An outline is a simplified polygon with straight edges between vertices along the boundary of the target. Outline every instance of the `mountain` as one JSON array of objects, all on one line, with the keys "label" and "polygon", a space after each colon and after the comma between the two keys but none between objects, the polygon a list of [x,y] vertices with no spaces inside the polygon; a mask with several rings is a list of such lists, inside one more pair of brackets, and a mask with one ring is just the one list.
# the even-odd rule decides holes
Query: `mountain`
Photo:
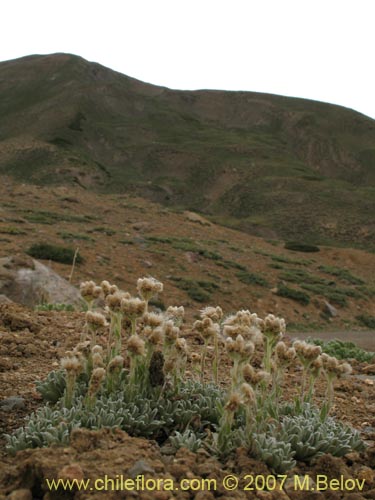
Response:
[{"label": "mountain", "polygon": [[357,112],[338,106],[308,100],[258,93],[203,90],[195,91],[177,91],[144,83],[73,55],[54,54],[28,57],[0,63],[0,175],[10,175],[22,182],[46,185],[77,184],[86,189],[108,193],[132,193],[174,209],[187,209],[201,212],[212,221],[271,239],[298,240],[311,243],[374,248],[375,178],[375,121]]}]

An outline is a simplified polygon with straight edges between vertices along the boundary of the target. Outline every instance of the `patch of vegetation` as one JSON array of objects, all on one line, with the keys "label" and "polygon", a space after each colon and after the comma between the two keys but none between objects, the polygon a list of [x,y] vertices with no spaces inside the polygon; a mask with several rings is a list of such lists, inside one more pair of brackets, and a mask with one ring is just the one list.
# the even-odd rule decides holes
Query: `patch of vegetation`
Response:
[{"label": "patch of vegetation", "polygon": [[347,342],[341,341],[337,339],[326,341],[319,339],[311,338],[313,339],[308,339],[308,342],[318,345],[322,348],[322,351],[338,359],[355,359],[360,362],[373,362],[375,358],[375,353],[366,351],[362,349],[353,342]]},{"label": "patch of vegetation", "polygon": [[375,329],[375,317],[368,314],[362,314],[357,316],[356,315],[356,319],[360,322],[360,324],[371,329]]},{"label": "patch of vegetation", "polygon": [[153,297],[155,298],[150,299],[148,303],[149,305],[162,311],[164,311],[166,310],[166,306],[163,300],[159,298]]},{"label": "patch of vegetation", "polygon": [[99,226],[101,227],[96,227],[89,230],[87,232],[91,233],[95,232],[104,234],[108,236],[112,236],[117,233],[116,232],[115,230],[107,227],[105,227]]},{"label": "patch of vegetation", "polygon": [[268,287],[269,283],[261,276],[255,273],[250,272],[246,270],[247,271],[242,271],[238,273],[236,273],[236,277],[242,282],[249,285],[258,285],[264,287]]},{"label": "patch of vegetation", "polygon": [[296,301],[304,305],[308,305],[310,302],[310,296],[304,292],[301,291],[294,288],[291,288],[286,286],[282,284],[281,283],[278,287],[277,291],[277,295]]},{"label": "patch of vegetation", "polygon": [[281,265],[282,264],[277,263],[272,263],[267,267],[271,267],[269,268],[280,270],[285,268]]},{"label": "patch of vegetation", "polygon": [[57,233],[62,239],[67,240],[75,240],[90,241],[94,241],[94,239],[89,236],[83,234],[67,232],[59,232]]},{"label": "patch of vegetation", "polygon": [[201,247],[199,244],[192,240],[187,238],[175,238],[169,237],[149,236],[147,241],[162,243],[171,245],[172,248],[183,251],[195,253],[205,258],[210,259],[216,261],[222,261],[222,256],[216,252],[211,251]]},{"label": "patch of vegetation", "polygon": [[344,307],[348,306],[347,305],[347,298],[349,297],[358,299],[359,298],[363,298],[363,293],[355,289],[338,287],[336,286],[331,288],[323,285],[317,284],[301,284],[301,288],[312,292],[317,295],[321,295],[334,304]]},{"label": "patch of vegetation", "polygon": [[96,217],[88,215],[80,216],[63,213],[64,214],[45,211],[39,211],[25,210],[24,218],[30,222],[44,224],[53,224],[57,222],[71,222],[86,223],[91,221],[96,220]]},{"label": "patch of vegetation", "polygon": [[371,285],[360,285],[358,288],[358,290],[366,296],[371,297],[375,297],[375,286]]},{"label": "patch of vegetation", "polygon": [[119,243],[126,245],[135,245],[134,240],[130,239],[122,239],[118,241],[120,242]]},{"label": "patch of vegetation", "polygon": [[70,312],[75,311],[75,307],[74,306],[70,304],[60,303],[44,303],[36,306],[35,309],[37,311],[66,311]]},{"label": "patch of vegetation", "polygon": [[300,269],[289,269],[284,272],[279,274],[279,278],[282,280],[298,284],[303,289],[313,293],[316,295],[321,295],[331,302],[335,304],[343,307],[347,306],[347,297],[358,298],[364,298],[364,294],[361,290],[354,288],[338,287],[335,282],[319,276],[311,274],[304,270]]},{"label": "patch of vegetation", "polygon": [[321,250],[318,246],[296,241],[290,241],[285,243],[284,247],[285,249],[295,251],[309,253],[318,252]]},{"label": "patch of vegetation", "polygon": [[284,272],[279,274],[279,278],[282,280],[292,282],[298,284],[308,284],[315,285],[332,286],[336,284],[332,280],[328,280],[319,276],[313,275],[302,269],[289,269]]},{"label": "patch of vegetation", "polygon": [[25,235],[28,233],[15,227],[2,227],[1,229],[0,227],[0,232],[1,234],[18,235]]},{"label": "patch of vegetation", "polygon": [[309,259],[293,259],[289,257],[278,255],[269,254],[269,257],[270,255],[272,261],[280,263],[286,263],[296,265],[300,265],[305,266],[309,265],[313,263],[313,260]]},{"label": "patch of vegetation", "polygon": [[177,287],[185,291],[191,299],[197,302],[209,302],[212,292],[219,288],[217,284],[209,281],[197,280],[187,278],[177,277],[170,278],[173,280]]},{"label": "patch of vegetation", "polygon": [[[72,264],[74,259],[75,253],[76,251],[73,249],[50,244],[46,243],[38,243],[33,245],[25,252],[29,255],[37,259],[50,260],[66,264]],[[76,263],[79,264],[83,262],[83,257],[78,253],[76,256]]]},{"label": "patch of vegetation", "polygon": [[339,278],[341,280],[354,285],[364,285],[365,283],[362,279],[355,276],[348,270],[346,269],[329,266],[321,265],[318,269],[327,274],[329,274]]}]

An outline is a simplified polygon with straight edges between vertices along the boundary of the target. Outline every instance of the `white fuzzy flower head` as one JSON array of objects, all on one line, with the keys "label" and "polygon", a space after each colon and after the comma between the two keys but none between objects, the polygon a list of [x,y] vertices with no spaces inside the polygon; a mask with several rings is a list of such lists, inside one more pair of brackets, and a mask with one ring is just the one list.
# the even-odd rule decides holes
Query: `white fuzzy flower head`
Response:
[{"label": "white fuzzy flower head", "polygon": [[83,368],[81,362],[78,357],[74,356],[69,356],[61,359],[60,364],[61,362],[61,367],[67,371],[69,373],[73,373],[76,375],[80,374]]},{"label": "white fuzzy flower head", "polygon": [[147,277],[143,278],[139,278],[137,282],[137,288],[138,292],[142,298],[146,301],[150,300],[153,296],[163,291],[163,284],[152,277]]},{"label": "white fuzzy flower head", "polygon": [[175,326],[174,322],[171,320],[169,320],[165,322],[164,327],[164,333],[166,340],[169,345],[173,344],[178,337],[180,332],[180,328],[177,326]]},{"label": "white fuzzy flower head", "polygon": [[193,325],[193,330],[198,333],[206,343],[210,339],[216,337],[219,333],[219,326],[215,323],[213,321],[210,317],[206,316],[201,320],[197,320]]},{"label": "white fuzzy flower head", "polygon": [[122,356],[118,355],[111,359],[111,360],[108,365],[108,369],[109,373],[111,373],[117,370],[121,370],[123,368],[124,364],[124,359]]},{"label": "white fuzzy flower head", "polygon": [[183,306],[169,306],[166,311],[165,314],[166,318],[173,320],[176,323],[182,323],[183,319],[184,319],[185,311]]},{"label": "white fuzzy flower head", "polygon": [[279,317],[274,316],[273,314],[270,314],[265,317],[265,319],[259,323],[260,328],[262,332],[266,337],[276,339],[281,338],[285,334],[286,328],[286,324],[284,319]]},{"label": "white fuzzy flower head", "polygon": [[234,393],[230,394],[229,399],[224,408],[225,410],[229,412],[234,413],[238,410],[242,403],[240,395],[237,393]]},{"label": "white fuzzy flower head", "polygon": [[108,324],[104,315],[100,313],[91,311],[87,311],[86,314],[86,321],[89,326],[95,329],[103,328],[107,326],[108,326]]},{"label": "white fuzzy flower head", "polygon": [[295,341],[293,344],[296,354],[302,363],[303,364],[310,363],[316,359],[322,352],[321,347],[316,345],[310,344],[304,341]]},{"label": "white fuzzy flower head", "polygon": [[133,335],[128,339],[127,348],[128,350],[130,355],[135,356],[144,356],[145,354],[145,342],[137,335]]},{"label": "white fuzzy flower head", "polygon": [[155,313],[151,312],[148,312],[144,314],[143,319],[143,325],[148,326],[152,329],[159,327],[163,324],[164,320],[163,316],[160,314]]},{"label": "white fuzzy flower head", "polygon": [[95,297],[96,282],[92,281],[85,281],[87,282],[82,282],[80,285],[80,292],[82,296],[87,302],[91,302]]},{"label": "white fuzzy flower head", "polygon": [[200,311],[200,314],[202,319],[206,318],[206,317],[211,319],[214,323],[218,323],[222,318],[223,316],[223,312],[220,306],[215,307],[209,306],[204,308]]},{"label": "white fuzzy flower head", "polygon": [[110,292],[106,297],[106,305],[108,306],[109,310],[116,313],[120,311],[121,309],[121,303],[122,299],[130,299],[131,295],[127,292],[122,292],[117,290],[117,291]]},{"label": "white fuzzy flower head", "polygon": [[123,298],[121,301],[121,310],[124,315],[125,316],[131,319],[134,319],[140,317],[145,313],[146,309],[146,301],[142,300],[137,297],[133,297],[129,298]]}]

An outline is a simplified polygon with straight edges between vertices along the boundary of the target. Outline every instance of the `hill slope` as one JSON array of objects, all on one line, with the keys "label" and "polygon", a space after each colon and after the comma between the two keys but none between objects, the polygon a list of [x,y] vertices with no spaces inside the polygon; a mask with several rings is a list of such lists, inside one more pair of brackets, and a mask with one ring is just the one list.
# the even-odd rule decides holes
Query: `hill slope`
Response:
[{"label": "hill slope", "polygon": [[45,184],[77,183],[86,188],[108,192],[131,192],[169,206],[201,211],[217,222],[270,238],[301,239],[318,243],[356,245],[366,248],[374,248],[372,214],[375,209],[375,121],[351,110],[319,102],[248,92],[202,91],[175,91],[143,83],[72,55],[57,54],[45,56],[32,56],[0,64],[0,173],[12,175],[22,181]]},{"label": "hill slope", "polygon": [[[302,253],[285,249],[281,242],[272,244],[262,239],[193,217],[191,213],[178,213],[153,202],[127,195],[99,194],[77,187],[59,187],[24,185],[5,177],[0,177],[0,197],[2,204],[0,211],[0,241],[3,256],[27,252],[32,245],[46,243],[78,250],[84,261],[75,267],[72,283],[78,285],[82,280],[93,279],[98,282],[107,279],[134,294],[137,278],[150,274],[165,284],[159,307],[183,304],[190,316],[205,305],[221,305],[226,314],[242,308],[249,309],[263,316],[270,312],[285,317],[289,330],[336,329],[356,330],[360,327],[370,328],[375,319],[375,274],[375,255],[358,249],[339,249],[324,247],[317,253]],[[71,264],[58,263],[53,260],[43,262],[66,278],[71,274]],[[326,303],[334,307],[333,316]],[[5,280],[9,273],[4,268]],[[0,285],[3,278],[0,271]]]}]

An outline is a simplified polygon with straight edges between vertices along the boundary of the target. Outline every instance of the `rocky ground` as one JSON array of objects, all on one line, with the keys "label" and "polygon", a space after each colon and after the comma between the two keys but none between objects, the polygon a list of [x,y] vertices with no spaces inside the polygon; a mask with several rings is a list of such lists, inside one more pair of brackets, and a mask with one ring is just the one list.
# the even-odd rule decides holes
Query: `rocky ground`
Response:
[{"label": "rocky ground", "polygon": [[[375,365],[353,362],[354,372],[349,378],[337,382],[333,415],[360,430],[367,447],[365,452],[351,453],[342,458],[323,456],[311,465],[300,463],[290,472],[282,490],[266,491],[252,490],[251,476],[268,477],[271,473],[264,464],[253,459],[241,448],[223,462],[202,448],[196,454],[181,448],[176,454],[171,454],[155,442],[129,436],[123,432],[77,430],[73,433],[70,446],[21,451],[13,458],[2,451],[0,457],[0,499],[24,500],[29,499],[97,498],[184,499],[210,500],[214,498],[313,499],[375,499],[375,394],[374,385]],[[9,433],[23,424],[24,418],[41,404],[40,397],[35,389],[34,381],[58,366],[58,361],[65,351],[77,344],[84,322],[84,313],[64,312],[36,312],[18,305],[6,304],[0,306],[0,392],[2,399],[0,403],[0,433]],[[46,479],[59,478],[95,479],[109,477],[135,479],[139,474],[150,479],[163,479],[166,485],[173,483],[173,491],[151,491],[153,483],[143,491],[99,491],[91,490],[66,493],[48,492]],[[318,475],[326,475],[329,480],[343,478],[346,482],[340,490],[319,490]],[[299,370],[291,370],[285,382],[284,392],[290,395],[298,388],[300,377]],[[199,342],[186,325],[184,333],[192,351],[199,349]],[[299,491],[297,476],[301,482],[306,474],[311,478],[310,491]],[[227,475],[232,475],[239,481],[236,490],[229,491]],[[325,387],[323,381],[317,388],[317,402],[322,401]],[[364,481],[363,492],[353,487],[350,479]],[[190,489],[183,491],[181,480],[199,480],[190,484]],[[223,369],[223,384],[228,370]],[[206,479],[212,479],[211,483],[201,483]],[[213,489],[204,491],[209,484]]]}]

